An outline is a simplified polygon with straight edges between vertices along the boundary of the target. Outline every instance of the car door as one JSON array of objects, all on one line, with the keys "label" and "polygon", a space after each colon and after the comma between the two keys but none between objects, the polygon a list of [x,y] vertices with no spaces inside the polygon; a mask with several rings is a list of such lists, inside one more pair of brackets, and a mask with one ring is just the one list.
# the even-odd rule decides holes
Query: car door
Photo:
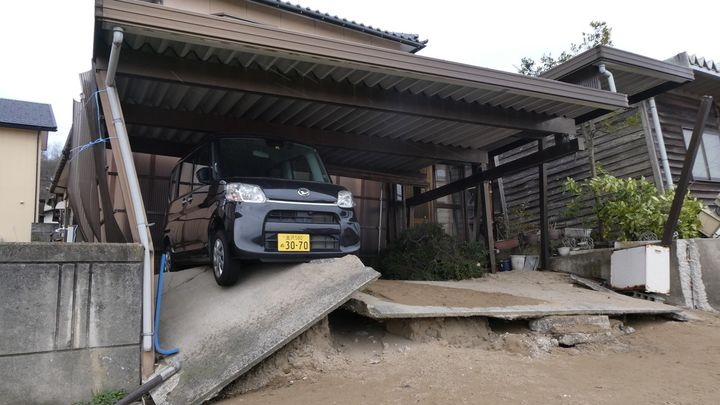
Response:
[{"label": "car door", "polygon": [[187,202],[189,197],[191,198],[193,179],[194,153],[185,158],[180,164],[179,169],[178,192],[176,201],[180,205],[179,210],[177,231],[178,233],[178,240],[176,246],[176,253],[184,253],[188,252],[188,248],[191,244],[193,235],[191,228],[188,224],[187,211]]},{"label": "car door", "polygon": [[166,217],[166,222],[165,233],[169,241],[170,247],[174,253],[178,250],[178,245],[181,239],[182,222],[180,220],[183,207],[178,197],[178,184],[180,168],[180,163],[173,170],[171,174],[171,179],[168,194],[168,205]]},{"label": "car door", "polygon": [[207,144],[197,150],[193,155],[193,164],[192,189],[185,201],[185,225],[188,229],[186,233],[188,236],[188,241],[186,248],[187,252],[198,253],[205,253],[209,223],[212,212],[208,203],[208,193],[210,186],[202,183],[197,179],[197,171],[210,166],[210,146]]}]

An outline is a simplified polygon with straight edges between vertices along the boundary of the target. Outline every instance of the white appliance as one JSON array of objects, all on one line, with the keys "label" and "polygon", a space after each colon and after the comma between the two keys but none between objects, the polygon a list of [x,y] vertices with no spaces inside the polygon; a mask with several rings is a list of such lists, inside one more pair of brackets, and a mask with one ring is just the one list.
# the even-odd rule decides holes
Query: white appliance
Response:
[{"label": "white appliance", "polygon": [[655,293],[668,294],[670,289],[670,275],[669,248],[655,245],[646,245],[637,247],[614,251],[611,256],[611,271],[610,284],[614,289],[639,290]]}]

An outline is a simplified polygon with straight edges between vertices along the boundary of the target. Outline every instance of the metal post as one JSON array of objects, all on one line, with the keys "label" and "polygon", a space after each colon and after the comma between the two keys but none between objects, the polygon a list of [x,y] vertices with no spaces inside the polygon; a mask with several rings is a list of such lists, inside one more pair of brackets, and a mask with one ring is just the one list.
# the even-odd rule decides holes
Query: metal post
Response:
[{"label": "metal post", "polygon": [[678,181],[672,206],[669,213],[667,221],[665,225],[662,241],[662,246],[670,246],[688,188],[688,184],[691,176],[696,156],[702,137],[708,115],[714,99],[710,96],[703,96],[686,154],[682,171]]},{"label": "metal post", "polygon": [[[540,267],[544,270],[548,270],[548,259],[550,255],[550,246],[548,217],[547,184],[547,174],[545,168],[545,163],[538,164],[540,217],[540,228],[541,232],[540,237]],[[544,139],[538,139],[538,151],[541,152],[544,147]]]}]

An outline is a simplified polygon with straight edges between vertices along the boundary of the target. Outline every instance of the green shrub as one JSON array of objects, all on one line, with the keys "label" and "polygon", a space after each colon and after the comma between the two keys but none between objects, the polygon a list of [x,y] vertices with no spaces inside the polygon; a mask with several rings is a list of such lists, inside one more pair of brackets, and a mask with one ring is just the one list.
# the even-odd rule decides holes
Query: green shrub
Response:
[{"label": "green shrub", "polygon": [[113,405],[126,396],[127,392],[123,390],[114,390],[95,394],[90,402],[79,402],[72,405]]},{"label": "green shrub", "polygon": [[[663,194],[658,194],[654,184],[644,178],[636,179],[630,178],[624,179],[615,177],[600,169],[599,175],[579,183],[571,178],[567,178],[564,185],[565,191],[575,196],[569,206],[575,209],[583,195],[590,194],[596,195],[598,204],[595,208],[598,223],[602,225],[603,233],[601,237],[606,240],[614,238],[621,241],[630,240],[638,240],[644,232],[652,232],[658,237],[662,236],[664,226],[674,198],[674,191],[670,190]],[[685,198],[676,230],[680,239],[700,237],[700,223],[698,216],[702,208],[702,203],[688,194]]]},{"label": "green shrub", "polygon": [[486,271],[487,251],[480,242],[465,242],[445,233],[440,225],[433,223],[417,225],[404,231],[399,238],[390,244],[378,260],[377,268],[385,279],[418,280],[457,280],[483,276]]}]

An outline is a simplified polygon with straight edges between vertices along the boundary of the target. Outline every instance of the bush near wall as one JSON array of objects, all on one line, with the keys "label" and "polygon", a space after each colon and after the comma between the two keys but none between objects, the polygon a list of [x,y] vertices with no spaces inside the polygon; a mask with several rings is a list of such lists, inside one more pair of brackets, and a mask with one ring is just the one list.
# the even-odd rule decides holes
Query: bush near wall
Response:
[{"label": "bush near wall", "polygon": [[456,280],[480,277],[486,272],[487,252],[483,245],[478,242],[465,242],[445,233],[442,227],[435,223],[425,223],[406,230],[400,235],[398,239],[392,242],[379,258],[376,268],[382,275],[386,279],[417,280]]}]

